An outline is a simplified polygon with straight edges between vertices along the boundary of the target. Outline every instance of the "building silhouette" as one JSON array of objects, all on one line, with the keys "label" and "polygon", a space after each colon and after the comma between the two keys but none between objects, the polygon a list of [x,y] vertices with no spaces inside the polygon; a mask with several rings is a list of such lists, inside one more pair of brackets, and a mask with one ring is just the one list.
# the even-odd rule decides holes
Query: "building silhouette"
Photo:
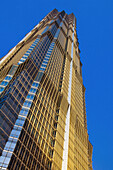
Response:
[{"label": "building silhouette", "polygon": [[92,170],[92,146],[89,140],[87,128],[85,101],[85,89],[82,78],[82,64],[80,60],[80,51],[78,45],[79,45],[76,32],[76,20],[73,13],[69,15],[63,11],[59,12],[55,9],[54,9],[29,32],[6,56],[1,59],[0,64],[0,169],[11,169],[16,170],[21,169],[44,170],[48,169],[57,170]]}]

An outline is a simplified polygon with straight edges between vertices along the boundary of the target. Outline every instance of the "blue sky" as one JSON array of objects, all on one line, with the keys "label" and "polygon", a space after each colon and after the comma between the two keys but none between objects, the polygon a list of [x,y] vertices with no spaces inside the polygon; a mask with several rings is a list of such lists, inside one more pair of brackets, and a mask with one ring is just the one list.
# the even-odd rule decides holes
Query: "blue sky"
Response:
[{"label": "blue sky", "polygon": [[113,60],[113,0],[55,0],[44,0],[40,1],[36,0],[13,0],[9,1],[3,0],[5,1],[1,1],[0,10],[0,57],[2,57],[24,37],[45,15],[53,9],[56,8],[60,11],[65,10],[68,14],[73,12],[77,19],[77,31],[80,45],[81,55],[81,60],[83,64],[83,76],[84,84],[86,88],[86,106],[89,138],[93,146],[93,166],[94,170],[112,170],[113,168],[113,109],[113,66],[112,68]]}]

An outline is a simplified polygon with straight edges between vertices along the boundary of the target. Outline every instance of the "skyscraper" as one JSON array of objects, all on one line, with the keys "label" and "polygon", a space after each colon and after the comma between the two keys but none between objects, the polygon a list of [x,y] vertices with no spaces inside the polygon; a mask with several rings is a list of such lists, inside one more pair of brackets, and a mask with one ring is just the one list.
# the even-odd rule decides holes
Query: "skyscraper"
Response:
[{"label": "skyscraper", "polygon": [[92,146],[88,139],[85,103],[85,89],[82,78],[82,64],[80,60],[80,51],[78,45],[79,45],[76,32],[76,20],[74,14],[67,15],[64,11],[60,12],[54,9],[37,25],[4,57],[0,61],[0,118],[0,169],[12,169],[16,170],[20,169],[45,170],[43,169],[62,170],[73,169],[82,170],[92,170]]}]

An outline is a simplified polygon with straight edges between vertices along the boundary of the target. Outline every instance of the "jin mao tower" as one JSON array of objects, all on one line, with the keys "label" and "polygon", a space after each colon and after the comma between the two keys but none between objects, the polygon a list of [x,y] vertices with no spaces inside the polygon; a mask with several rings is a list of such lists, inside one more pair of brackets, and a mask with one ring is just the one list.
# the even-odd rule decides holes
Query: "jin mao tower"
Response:
[{"label": "jin mao tower", "polygon": [[82,64],[80,60],[80,54],[79,45],[76,32],[76,19],[73,13],[68,15],[64,12],[66,11],[58,12],[55,8],[42,20],[4,57],[0,60],[0,169],[11,169],[16,170],[20,169],[33,170],[37,169],[38,170],[68,170],[92,170],[92,146],[89,140],[87,129],[85,101],[85,89],[82,78]]}]

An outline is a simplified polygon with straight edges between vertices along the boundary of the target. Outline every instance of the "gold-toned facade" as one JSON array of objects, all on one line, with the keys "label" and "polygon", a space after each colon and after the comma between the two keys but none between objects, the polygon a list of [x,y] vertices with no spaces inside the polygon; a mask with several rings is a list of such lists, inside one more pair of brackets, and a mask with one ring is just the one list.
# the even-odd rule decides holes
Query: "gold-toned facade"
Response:
[{"label": "gold-toned facade", "polygon": [[82,73],[82,64],[80,60],[80,52],[78,46],[78,41],[76,33],[76,20],[74,14],[67,15],[64,11],[60,12],[54,9],[37,25],[26,35],[24,39],[15,46],[0,62],[0,119],[0,169],[11,169],[18,170],[16,169],[49,170],[92,170],[92,146],[88,139],[85,103],[85,87],[83,86]]}]

